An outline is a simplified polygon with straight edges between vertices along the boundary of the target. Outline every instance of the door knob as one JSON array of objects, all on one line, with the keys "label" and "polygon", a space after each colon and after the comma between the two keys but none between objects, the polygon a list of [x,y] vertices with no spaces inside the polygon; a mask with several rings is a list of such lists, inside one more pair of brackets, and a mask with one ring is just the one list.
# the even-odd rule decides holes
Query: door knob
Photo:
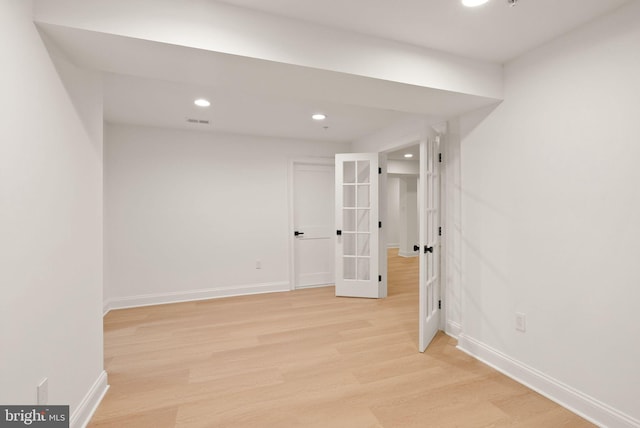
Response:
[{"label": "door knob", "polygon": [[420,247],[418,245],[414,245],[413,247],[413,251],[419,251]]},{"label": "door knob", "polygon": [[294,231],[294,236],[297,236],[304,235],[304,232]]},{"label": "door knob", "polygon": [[432,253],[433,253],[433,247],[429,247],[425,246],[424,252],[427,253],[427,252]]}]

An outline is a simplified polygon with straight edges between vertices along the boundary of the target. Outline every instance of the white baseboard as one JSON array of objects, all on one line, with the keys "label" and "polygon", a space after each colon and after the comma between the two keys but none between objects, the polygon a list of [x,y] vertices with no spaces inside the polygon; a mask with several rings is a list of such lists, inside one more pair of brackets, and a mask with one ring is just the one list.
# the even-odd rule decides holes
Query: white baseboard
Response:
[{"label": "white baseboard", "polygon": [[399,251],[398,255],[402,257],[409,258],[414,257],[418,257],[419,255],[419,253],[415,252],[409,252]]},{"label": "white baseboard", "polygon": [[195,290],[180,292],[161,293],[109,299],[104,306],[104,314],[106,315],[110,310],[175,303],[191,301],[204,300],[226,297],[255,294],[290,291],[290,286],[289,282],[276,282],[268,283],[236,286],[218,287],[209,289]]},{"label": "white baseboard", "polygon": [[335,282],[332,283],[324,284],[309,285],[301,286],[297,286],[293,289],[296,290],[309,289],[314,288],[333,287],[335,286]]},{"label": "white baseboard", "polygon": [[458,348],[464,352],[492,367],[513,379],[599,426],[611,428],[635,428],[640,427],[640,421],[613,408],[561,382],[498,351],[460,332],[458,339]]},{"label": "white baseboard", "polygon": [[108,379],[106,371],[102,371],[93,385],[70,417],[70,428],[85,428],[88,424],[107,391],[109,387],[108,383]]},{"label": "white baseboard", "polygon": [[388,243],[387,246],[388,249],[392,249],[399,248],[400,245],[397,243]]},{"label": "white baseboard", "polygon": [[454,338],[458,339],[458,338],[461,334],[462,330],[462,326],[458,323],[449,320],[446,322],[445,333],[448,335]]}]

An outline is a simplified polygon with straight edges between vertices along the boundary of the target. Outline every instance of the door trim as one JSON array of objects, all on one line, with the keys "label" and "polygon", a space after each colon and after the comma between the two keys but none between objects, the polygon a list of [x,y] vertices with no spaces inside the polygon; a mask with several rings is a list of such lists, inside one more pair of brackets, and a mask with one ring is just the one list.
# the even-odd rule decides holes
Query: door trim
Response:
[{"label": "door trim", "polygon": [[[379,145],[378,153],[386,153],[402,149],[403,148],[422,143],[430,135],[438,136],[440,139],[440,152],[445,154],[447,150],[448,133],[450,132],[448,121],[443,121],[436,124],[429,124],[424,121],[421,131],[410,132],[403,136],[397,137],[385,144]],[[440,275],[446,271],[446,257],[442,256],[443,252],[446,251],[444,235],[446,228],[446,218],[441,211],[440,218],[440,222],[443,229],[443,236],[440,240],[440,248],[441,255],[439,263]],[[447,177],[445,171],[447,159],[445,158],[440,166],[440,208],[443,209],[443,202],[442,198],[445,198],[446,182]],[[441,276],[439,283],[440,297],[443,300],[447,295],[447,285]],[[446,310],[440,310],[439,319],[440,330],[445,332],[446,322]],[[443,309],[451,302],[443,301],[442,305]],[[419,176],[423,176],[421,170]],[[424,214],[420,212],[420,217]],[[421,217],[418,222],[422,222]]]},{"label": "door trim", "polygon": [[288,208],[289,214],[287,231],[289,251],[288,269],[289,283],[289,289],[292,291],[296,289],[295,264],[295,239],[293,235],[295,214],[294,211],[294,193],[295,165],[309,165],[330,166],[334,166],[334,156],[329,157],[312,157],[290,158],[288,162],[288,175],[287,179],[288,195]]}]

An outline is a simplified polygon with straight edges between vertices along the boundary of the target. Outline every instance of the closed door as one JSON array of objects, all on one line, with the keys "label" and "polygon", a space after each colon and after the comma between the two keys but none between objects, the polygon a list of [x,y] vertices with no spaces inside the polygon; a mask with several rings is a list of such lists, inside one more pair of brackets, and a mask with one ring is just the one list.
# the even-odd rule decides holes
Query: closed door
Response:
[{"label": "closed door", "polygon": [[331,284],[335,284],[335,273],[333,252],[334,246],[333,210],[334,192],[334,166],[297,163],[294,166],[294,232],[294,279],[296,288],[301,288]]}]

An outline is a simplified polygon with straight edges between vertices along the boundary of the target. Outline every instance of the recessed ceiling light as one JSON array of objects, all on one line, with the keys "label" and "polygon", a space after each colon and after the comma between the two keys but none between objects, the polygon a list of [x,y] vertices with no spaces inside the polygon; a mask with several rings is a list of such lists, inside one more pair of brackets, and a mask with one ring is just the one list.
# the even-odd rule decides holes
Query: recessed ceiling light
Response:
[{"label": "recessed ceiling light", "polygon": [[467,7],[476,7],[484,4],[488,2],[488,0],[462,0],[462,4]]},{"label": "recessed ceiling light", "polygon": [[197,98],[194,102],[195,105],[201,107],[208,107],[212,104],[207,100],[202,98],[198,99]]},{"label": "recessed ceiling light", "polygon": [[408,158],[412,158],[413,156],[413,154],[409,153],[403,155],[405,156],[403,157]]},{"label": "recessed ceiling light", "polygon": [[312,117],[313,120],[320,121],[325,120],[327,116],[326,115],[321,113],[316,113],[318,114],[313,114]]}]

